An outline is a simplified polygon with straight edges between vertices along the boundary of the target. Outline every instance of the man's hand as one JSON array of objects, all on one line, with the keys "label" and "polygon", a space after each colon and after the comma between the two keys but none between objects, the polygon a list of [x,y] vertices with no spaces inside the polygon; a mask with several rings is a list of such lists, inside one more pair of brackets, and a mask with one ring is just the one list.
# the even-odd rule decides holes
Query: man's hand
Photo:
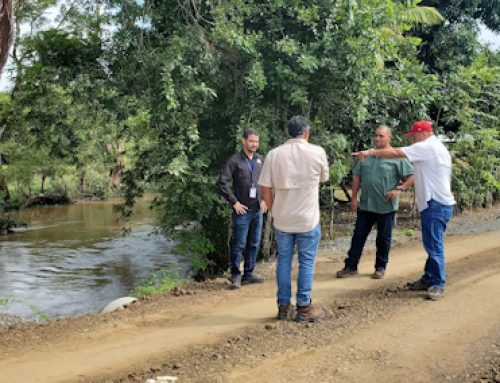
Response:
[{"label": "man's hand", "polygon": [[263,199],[260,204],[260,209],[262,213],[267,213],[268,209],[266,202]]},{"label": "man's hand", "polygon": [[367,157],[370,155],[370,150],[363,150],[365,151],[360,151],[351,153],[352,156],[357,156],[360,161],[362,161]]},{"label": "man's hand", "polygon": [[240,215],[246,214],[248,207],[247,206],[240,203],[241,202],[236,202],[233,206],[234,209],[237,214]]},{"label": "man's hand", "polygon": [[272,192],[272,188],[270,187],[261,186],[262,196],[262,200],[265,201],[266,205],[266,207],[268,210],[272,210],[273,199]]},{"label": "man's hand", "polygon": [[388,201],[392,201],[393,200],[399,196],[401,192],[398,190],[390,190],[386,195]]},{"label": "man's hand", "polygon": [[357,197],[355,200],[354,197],[351,201],[351,211],[355,214],[357,214],[358,206],[358,202]]}]

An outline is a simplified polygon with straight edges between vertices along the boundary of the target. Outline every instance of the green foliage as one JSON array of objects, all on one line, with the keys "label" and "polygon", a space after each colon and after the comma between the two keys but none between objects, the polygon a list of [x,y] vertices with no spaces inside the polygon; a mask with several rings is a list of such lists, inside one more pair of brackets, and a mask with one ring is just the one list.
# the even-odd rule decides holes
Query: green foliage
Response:
[{"label": "green foliage", "polygon": [[437,8],[437,9],[450,23],[459,23],[465,21],[467,22],[472,20],[477,21],[481,21],[487,25],[491,29],[496,31],[500,30],[500,7],[497,1],[485,0],[470,0],[466,1],[446,0],[421,0],[420,4]]},{"label": "green foliage", "polygon": [[9,296],[0,296],[0,307],[3,306],[9,306],[10,304],[17,303],[27,305],[33,313],[34,314],[36,314],[39,320],[42,321],[48,322],[50,319],[46,313],[43,310],[36,306],[31,304],[27,303],[21,299],[17,298],[14,294]]},{"label": "green foliage", "polygon": [[178,273],[170,270],[162,270],[150,276],[143,285],[139,285],[134,289],[133,294],[136,297],[141,298],[163,294],[168,293],[176,287],[180,287],[186,284],[188,281],[179,277]]},{"label": "green foliage", "polygon": [[107,170],[103,164],[95,165],[87,168],[85,174],[85,179],[83,187],[81,191],[84,195],[91,195],[103,199],[107,198],[109,195],[109,191],[108,184],[109,180],[105,170]]},{"label": "green foliage", "polygon": [[444,17],[433,7],[412,7],[403,12],[402,12],[400,17],[401,21],[413,25],[417,25],[421,24],[428,25],[439,25],[444,21]]},{"label": "green foliage", "polygon": [[[24,145],[19,145],[12,141],[8,141],[0,145],[0,150],[8,160],[8,165],[4,166],[3,172],[6,182],[14,186],[18,194],[28,197],[37,192],[45,192],[45,181],[49,178],[55,179],[63,176],[66,171],[66,165],[62,160],[51,157],[47,149],[42,147],[30,151],[28,156]],[[34,185],[38,185],[38,190],[34,190]]]},{"label": "green foliage", "polygon": [[472,64],[480,49],[480,45],[477,39],[477,30],[475,25],[465,24],[452,24],[441,27],[439,33],[435,35],[432,44],[430,44],[428,52],[429,58],[432,62],[432,68],[440,73],[448,73],[452,72],[459,66],[468,66]]},{"label": "green foliage", "polygon": [[[230,154],[237,150],[238,135],[246,127],[253,127],[261,132],[262,153],[284,141],[284,123],[293,114],[304,114],[314,122],[312,139],[324,146],[330,158],[332,184],[339,184],[350,168],[350,148],[365,145],[374,127],[381,122],[399,122],[404,126],[414,118],[426,116],[429,100],[434,100],[439,85],[435,77],[426,73],[415,57],[418,40],[404,37],[402,32],[419,23],[435,23],[440,17],[433,9],[415,10],[414,5],[375,0],[359,4],[325,0],[309,3],[279,1],[268,3],[235,1],[201,6],[195,11],[175,2],[152,3],[147,10],[151,23],[151,30],[135,31],[140,35],[148,34],[149,44],[136,47],[130,27],[130,18],[139,11],[129,3],[117,17],[124,21],[122,33],[123,42],[128,41],[128,48],[141,53],[141,60],[152,72],[138,74],[146,86],[141,92],[150,97],[148,107],[148,128],[155,140],[137,142],[133,149],[139,155],[127,177],[127,191],[128,203],[147,186],[152,185],[161,195],[156,206],[163,211],[162,228],[169,233],[187,222],[197,222],[200,226],[197,240],[214,246],[207,256],[214,270],[223,270],[227,264],[228,209],[217,194],[214,185],[219,170]],[[382,32],[387,25],[399,34],[398,38],[384,37]],[[393,62],[395,66],[384,66],[385,60]],[[132,86],[137,89],[137,81]]]},{"label": "green foliage", "polygon": [[479,129],[498,129],[500,121],[500,70],[499,53],[494,54],[484,51],[476,59],[471,66],[465,67],[459,67],[456,72],[452,72],[446,79],[446,87],[444,90],[441,105],[443,113],[443,121],[451,125],[456,121],[460,124],[461,131],[465,133],[473,133]]},{"label": "green foliage", "polygon": [[405,230],[405,235],[409,237],[413,237],[414,235],[414,230],[410,228]]},{"label": "green foliage", "polygon": [[454,175],[452,185],[460,208],[469,208],[475,206],[482,206],[486,205],[494,199],[498,199],[500,192],[500,134],[498,129],[481,129],[472,134],[460,136],[457,142],[452,145],[455,160]]},{"label": "green foliage", "polygon": [[493,199],[498,199],[500,188],[499,174],[500,164],[500,65],[497,55],[484,51],[474,62],[470,67],[462,67],[455,73],[449,75],[441,102],[441,107],[444,123],[451,127],[458,127],[455,134],[456,142],[451,145],[452,153],[455,160],[453,187],[460,207],[480,206],[488,203]]},{"label": "green foliage", "polygon": [[14,301],[14,297],[12,296],[8,296],[6,297],[0,296],[0,306],[6,306],[13,302]]},{"label": "green foliage", "polygon": [[[357,1],[259,1],[198,2],[114,0],[106,2],[87,0],[75,3],[63,13],[60,26],[32,32],[16,41],[16,82],[11,97],[0,97],[0,152],[6,162],[0,166],[0,185],[4,175],[19,193],[30,194],[43,176],[63,189],[69,184],[75,194],[109,195],[121,192],[125,197],[124,214],[130,214],[133,201],[145,191],[154,191],[158,196],[153,207],[161,212],[160,229],[172,236],[184,227],[197,227],[181,238],[180,251],[191,256],[193,267],[203,273],[219,272],[227,267],[227,241],[230,210],[214,190],[218,173],[227,158],[239,148],[240,131],[251,126],[260,132],[262,154],[286,140],[285,123],[290,116],[301,113],[313,122],[312,141],[323,146],[329,156],[331,181],[323,191],[337,187],[350,171],[352,150],[369,146],[374,128],[383,122],[394,128],[394,145],[401,145],[401,135],[415,119],[434,119],[442,132],[458,136],[451,148],[457,167],[453,183],[462,206],[482,204],[490,194],[498,198],[498,126],[499,106],[498,53],[480,51],[475,20],[483,20],[496,29],[498,9],[485,1],[459,2],[450,0],[396,1],[381,0]],[[33,2],[18,1],[20,18],[36,24],[43,19],[43,10],[55,1],[41,0]],[[123,176],[124,188],[111,186],[116,175]],[[476,182],[477,197],[467,194]]]},{"label": "green foliage", "polygon": [[213,243],[207,238],[193,231],[185,231],[180,233],[180,243],[176,246],[174,250],[185,257],[191,267],[191,270],[194,274],[196,278],[203,278],[207,274],[209,267],[214,266],[215,262],[210,259],[210,255],[214,253],[216,249]]},{"label": "green foliage", "polygon": [[311,138],[312,143],[322,146],[330,160],[330,183],[334,185],[339,185],[349,171],[350,157],[350,149],[348,139],[342,134],[332,134],[321,127],[321,122],[317,121],[313,125],[318,128],[318,133]]}]

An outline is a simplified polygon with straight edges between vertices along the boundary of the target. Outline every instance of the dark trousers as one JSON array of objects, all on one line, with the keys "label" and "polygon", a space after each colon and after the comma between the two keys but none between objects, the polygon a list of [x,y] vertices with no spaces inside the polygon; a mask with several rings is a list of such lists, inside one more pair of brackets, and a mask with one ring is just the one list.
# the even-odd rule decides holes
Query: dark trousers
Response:
[{"label": "dark trousers", "polygon": [[262,214],[260,210],[248,210],[244,215],[238,215],[233,210],[232,219],[232,235],[231,258],[231,275],[240,275],[240,258],[243,253],[244,260],[244,275],[251,275],[256,264],[256,260],[262,232],[263,220]]},{"label": "dark trousers", "polygon": [[353,270],[357,270],[358,265],[367,238],[370,233],[373,226],[376,222],[377,227],[376,248],[376,256],[375,269],[380,268],[386,268],[391,247],[392,231],[394,223],[395,212],[381,214],[360,210],[358,210],[354,231],[348,256],[345,261],[345,266]]}]

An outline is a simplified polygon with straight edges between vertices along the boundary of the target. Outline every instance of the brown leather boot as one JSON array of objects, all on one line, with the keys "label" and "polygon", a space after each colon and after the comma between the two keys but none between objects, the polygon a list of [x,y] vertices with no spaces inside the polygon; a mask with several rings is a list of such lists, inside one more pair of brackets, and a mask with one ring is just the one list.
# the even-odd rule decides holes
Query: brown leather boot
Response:
[{"label": "brown leather boot", "polygon": [[295,320],[298,322],[316,322],[321,320],[324,318],[325,314],[321,307],[314,305],[312,303],[307,306],[297,306]]},{"label": "brown leather boot", "polygon": [[293,318],[295,311],[295,306],[289,304],[287,305],[278,305],[278,312],[277,319],[280,320],[284,320]]}]

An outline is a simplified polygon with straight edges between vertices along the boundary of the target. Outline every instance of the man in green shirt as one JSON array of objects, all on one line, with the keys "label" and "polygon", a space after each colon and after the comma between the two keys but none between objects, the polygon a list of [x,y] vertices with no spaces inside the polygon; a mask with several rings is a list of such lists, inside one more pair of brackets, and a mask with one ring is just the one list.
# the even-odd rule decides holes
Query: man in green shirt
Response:
[{"label": "man in green shirt", "polygon": [[[377,223],[376,254],[375,271],[372,278],[380,279],[384,277],[391,244],[395,213],[399,207],[399,195],[414,183],[413,168],[408,159],[385,159],[374,157],[369,157],[362,161],[358,161],[353,170],[351,209],[357,216],[355,227],[348,256],[345,261],[345,267],[336,273],[338,278],[343,278],[358,274],[357,268],[367,238],[374,224]],[[377,127],[374,138],[375,148],[381,149],[390,147],[391,136],[391,129],[384,125]],[[358,208],[358,193],[361,188],[361,196]]]}]

